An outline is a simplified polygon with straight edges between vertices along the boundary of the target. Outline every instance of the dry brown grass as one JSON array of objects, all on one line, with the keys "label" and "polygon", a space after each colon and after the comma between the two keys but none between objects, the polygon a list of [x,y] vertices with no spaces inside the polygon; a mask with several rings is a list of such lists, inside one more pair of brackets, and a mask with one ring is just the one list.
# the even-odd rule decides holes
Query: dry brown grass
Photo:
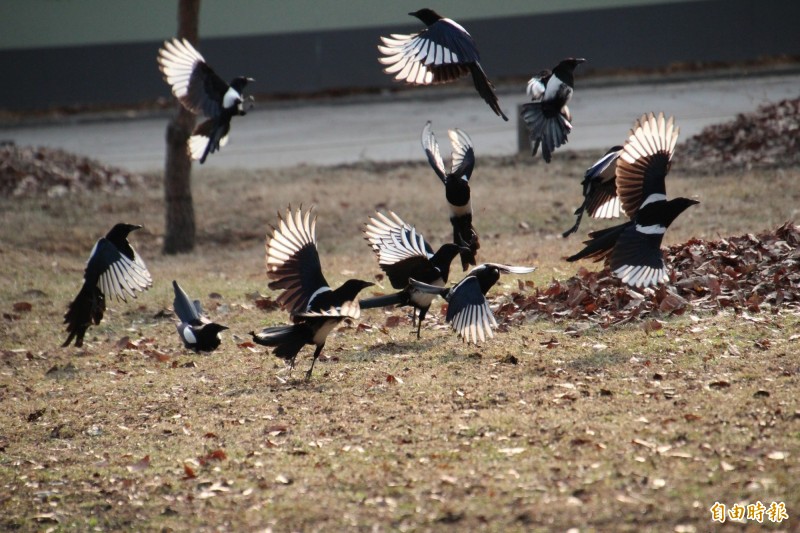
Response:
[{"label": "dry brown grass", "polygon": [[[420,163],[254,172],[196,172],[195,197],[199,221],[199,246],[193,254],[167,258],[159,255],[163,205],[159,184],[130,198],[97,194],[63,199],[2,200],[0,304],[2,342],[0,384],[0,526],[8,530],[162,530],[476,530],[672,530],[679,526],[715,530],[709,510],[714,503],[785,501],[790,519],[780,527],[796,530],[800,501],[800,442],[798,317],[787,313],[746,318],[726,313],[665,318],[663,330],[646,335],[640,323],[604,330],[580,323],[531,320],[479,348],[462,345],[442,324],[438,311],[417,342],[408,323],[386,330],[382,311],[365,313],[358,329],[352,326],[332,336],[311,383],[301,382],[310,352],[301,353],[295,375],[287,377],[279,360],[261,350],[238,346],[249,330],[286,321],[284,313],[256,310],[248,294],[267,291],[263,267],[263,236],[278,210],[290,203],[317,204],[319,244],[326,276],[333,284],[355,275],[369,280],[379,271],[359,228],[376,207],[388,207],[415,224],[436,247],[449,234],[440,187],[428,166]],[[549,167],[529,159],[479,160],[472,186],[482,240],[481,259],[540,266],[530,278],[540,285],[572,275],[578,267],[560,260],[580,247],[579,237],[563,240],[557,235],[572,224],[571,209],[578,201],[580,175],[595,154],[562,154]],[[799,169],[699,178],[674,170],[667,183],[670,195],[696,196],[703,203],[684,214],[667,235],[667,243],[765,230],[797,216]],[[61,349],[63,309],[76,292],[91,243],[119,219],[146,224],[132,239],[152,271],[156,286],[132,304],[113,304],[102,324],[89,330],[87,349]],[[202,300],[213,317],[232,328],[215,354],[196,356],[180,347],[171,316],[156,316],[172,304],[171,279]],[[21,300],[33,303],[30,313],[12,309]],[[602,224],[586,220],[579,235]],[[125,336],[142,343],[137,347],[118,342]],[[745,530],[763,527],[751,520]]]}]

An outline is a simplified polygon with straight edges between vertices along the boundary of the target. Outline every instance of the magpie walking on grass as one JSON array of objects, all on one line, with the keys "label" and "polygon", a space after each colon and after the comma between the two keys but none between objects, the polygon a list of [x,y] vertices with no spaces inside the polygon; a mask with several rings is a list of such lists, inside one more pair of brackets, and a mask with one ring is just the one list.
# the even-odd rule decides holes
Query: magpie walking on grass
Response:
[{"label": "magpie walking on grass", "polygon": [[603,219],[616,218],[620,216],[620,203],[616,188],[616,173],[617,161],[622,151],[622,146],[614,146],[608,150],[606,154],[595,162],[585,173],[582,183],[584,200],[574,213],[577,217],[574,225],[561,235],[565,238],[578,230],[583,215],[586,210],[592,218]]},{"label": "magpie walking on grass", "polygon": [[476,265],[476,253],[480,247],[478,234],[472,224],[473,213],[472,209],[469,182],[475,163],[474,147],[471,140],[467,134],[459,129],[452,129],[447,132],[452,145],[451,172],[447,172],[435,137],[431,128],[431,124],[429,120],[422,130],[421,143],[431,166],[439,178],[445,186],[445,193],[449,208],[449,216],[453,229],[453,242],[461,246],[460,256],[463,270],[467,269],[468,265]]},{"label": "magpie walking on grass", "polygon": [[244,103],[246,99],[243,92],[247,84],[255,80],[248,77],[236,77],[229,84],[220,78],[188,40],[174,38],[169,41],[165,41],[163,47],[159,50],[157,60],[165,80],[170,86],[173,94],[186,109],[197,115],[204,115],[208,119],[196,127],[188,141],[188,148],[192,158],[204,163],[208,155],[215,152],[227,144],[232,116],[246,114]]},{"label": "magpie walking on grass", "polygon": [[581,58],[568,58],[561,61],[552,71],[546,70],[541,71],[530,79],[527,85],[527,93],[533,101],[522,105],[521,115],[527,126],[532,149],[532,155],[536,155],[541,144],[543,160],[550,163],[553,151],[567,142],[568,136],[572,129],[572,118],[567,104],[572,97],[574,85],[574,78],[573,74],[575,67],[586,60]]},{"label": "magpie walking on grass", "polygon": [[442,296],[448,303],[446,320],[464,341],[476,344],[494,336],[492,329],[498,325],[485,297],[488,291],[496,284],[501,274],[526,274],[534,271],[535,267],[512,266],[493,263],[485,263],[474,268],[457,284],[453,288],[437,287],[412,279],[411,283],[417,290]]},{"label": "magpie walking on grass", "polygon": [[284,216],[278,215],[278,226],[272,228],[272,234],[267,236],[266,247],[266,264],[268,277],[272,280],[268,285],[270,289],[283,291],[276,300],[290,314],[294,324],[267,328],[257,333],[251,332],[254,342],[274,348],[273,354],[288,361],[293,369],[297,353],[307,344],[316,346],[311,367],[306,374],[306,381],[311,378],[315,362],[321,353],[330,332],[345,318],[357,319],[361,314],[357,299],[358,292],[374,283],[351,279],[335,290],[331,289],[323,274],[316,245],[316,216],[312,219],[310,210],[303,212],[302,207],[293,212],[290,207]]},{"label": "magpie walking on grass", "polygon": [[127,301],[127,295],[136,298],[136,291],[143,292],[152,286],[152,278],[143,261],[126,239],[131,231],[139,230],[142,226],[123,223],[117,223],[106,235],[95,243],[85,268],[83,285],[75,299],[70,303],[63,322],[67,325],[68,337],[61,347],[69,346],[74,339],[76,348],[82,346],[85,333],[90,325],[98,325],[102,320],[106,307],[106,300],[115,297],[119,300]]},{"label": "magpie walking on grass", "polygon": [[175,297],[173,303],[173,308],[180,321],[176,328],[184,346],[197,352],[203,351],[210,352],[218,348],[221,342],[219,335],[221,331],[229,329],[228,327],[211,322],[205,315],[199,300],[192,301],[186,292],[173,280],[173,286]]},{"label": "magpie walking on grass", "polygon": [[[381,269],[386,273],[393,288],[400,289],[397,293],[363,299],[358,303],[362,309],[368,309],[393,305],[402,306],[410,305],[419,312],[417,327],[417,336],[419,340],[421,325],[436,295],[421,292],[409,285],[409,280],[413,278],[434,286],[444,286],[449,276],[450,264],[459,252],[459,247],[452,243],[443,244],[436,253],[413,226],[408,225],[397,215],[390,211],[387,216],[379,212],[370,218],[364,229],[365,236],[371,245],[378,259]],[[411,318],[416,319],[414,312]]]},{"label": "magpie walking on grass", "polygon": [[381,37],[382,45],[377,46],[382,55],[378,61],[385,66],[384,72],[394,75],[395,79],[414,85],[425,85],[449,83],[471,73],[475,89],[496,114],[507,121],[508,119],[501,109],[492,83],[487,77],[480,62],[479,51],[473,38],[460,24],[448,18],[443,17],[431,9],[425,8],[408,14],[421,20],[428,28],[414,34],[393,34],[388,37]]},{"label": "magpie walking on grass", "polygon": [[650,112],[637,119],[617,163],[616,180],[618,193],[622,209],[630,219],[627,223],[590,233],[584,249],[566,260],[575,261],[584,258],[590,258],[596,261],[604,260],[614,275],[630,286],[644,288],[667,282],[668,276],[660,246],[667,228],[687,208],[700,202],[682,197],[667,201],[665,184],[680,129],[676,127],[672,116],[666,121],[662,112],[657,117]]}]

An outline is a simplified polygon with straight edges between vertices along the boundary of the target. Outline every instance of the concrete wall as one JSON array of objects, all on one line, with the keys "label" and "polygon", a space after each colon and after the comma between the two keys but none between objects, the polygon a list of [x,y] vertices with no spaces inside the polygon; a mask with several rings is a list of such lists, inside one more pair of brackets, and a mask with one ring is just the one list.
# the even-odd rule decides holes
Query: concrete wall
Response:
[{"label": "concrete wall", "polygon": [[[555,2],[514,0],[487,7],[488,2],[438,1],[434,7],[465,24],[481,48],[483,66],[491,78],[522,77],[551,66],[564,56],[587,57],[587,67],[599,70],[636,67],[655,68],[678,62],[752,60],[763,56],[786,55],[800,56],[800,46],[796,26],[800,16],[800,2],[793,0],[692,0],[665,2],[650,0],[561,0],[558,11],[551,11]],[[155,56],[161,41],[174,32],[176,3],[157,0],[2,0],[0,19],[0,66],[7,75],[0,87],[0,108],[15,110],[86,104],[128,104],[170,95],[156,67]],[[422,25],[404,13],[419,7],[419,2],[318,2],[302,0],[291,2],[240,0],[228,2],[203,2],[201,9],[201,52],[225,79],[244,73],[257,79],[251,91],[262,94],[294,94],[354,88],[377,88],[395,86],[376,60],[379,36],[394,32],[416,32]],[[20,10],[14,16],[29,18],[30,25],[5,18],[9,7]],[[42,11],[35,17],[29,11],[35,7]]]}]

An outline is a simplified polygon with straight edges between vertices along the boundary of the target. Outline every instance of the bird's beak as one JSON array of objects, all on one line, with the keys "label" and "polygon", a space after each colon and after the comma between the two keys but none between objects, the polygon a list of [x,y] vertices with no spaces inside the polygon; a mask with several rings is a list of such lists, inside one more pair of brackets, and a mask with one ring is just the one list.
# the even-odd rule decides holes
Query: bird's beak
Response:
[{"label": "bird's beak", "polygon": [[578,63],[581,63],[586,62],[586,59],[584,58],[577,58],[574,60]]},{"label": "bird's beak", "polygon": [[411,16],[416,16],[416,13],[414,12],[409,12],[408,15]]},{"label": "bird's beak", "polygon": [[255,82],[255,79],[253,78],[247,77],[249,78],[246,78],[248,82]]}]

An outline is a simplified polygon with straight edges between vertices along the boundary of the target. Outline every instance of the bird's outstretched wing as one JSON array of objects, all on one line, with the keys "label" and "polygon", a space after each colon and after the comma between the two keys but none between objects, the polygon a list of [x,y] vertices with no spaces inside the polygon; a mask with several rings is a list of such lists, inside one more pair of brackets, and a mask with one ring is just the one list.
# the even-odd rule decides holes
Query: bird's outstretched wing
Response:
[{"label": "bird's outstretched wing", "polygon": [[494,336],[492,329],[498,325],[485,297],[481,290],[480,284],[477,278],[473,276],[467,276],[452,289],[449,294],[446,320],[464,341],[476,344]]},{"label": "bird's outstretched wing", "polygon": [[616,179],[618,193],[623,211],[629,218],[633,218],[641,207],[652,201],[666,199],[665,178],[670,168],[672,158],[679,134],[679,128],[675,126],[673,116],[666,120],[662,111],[656,116],[652,112],[641,116],[636,120],[617,162]]},{"label": "bird's outstretched wing", "polygon": [[619,237],[609,258],[609,268],[622,282],[634,287],[643,288],[668,281],[668,277],[660,246],[663,234],[646,234],[639,231],[635,225],[631,224],[626,227]]},{"label": "bird's outstretched wing", "polygon": [[152,286],[152,278],[140,256],[134,250],[132,259],[122,253],[116,246],[103,237],[95,245],[86,266],[85,279],[97,279],[97,285],[107,300],[114,298],[118,300],[127,301],[127,295],[136,298],[136,291],[143,292]]},{"label": "bird's outstretched wing", "polygon": [[446,172],[444,163],[440,153],[439,145],[432,130],[432,126],[431,121],[428,121],[423,128],[421,135],[421,143],[430,165],[443,183],[446,183]]},{"label": "bird's outstretched wing", "polygon": [[370,218],[364,229],[365,236],[370,243],[377,256],[381,268],[388,276],[393,288],[402,289],[407,286],[409,277],[421,277],[425,279],[429,278],[435,269],[430,260],[433,255],[432,250],[421,234],[417,233],[415,228],[404,222],[398,215],[390,211],[388,216],[378,212]]},{"label": "bird's outstretched wing", "polygon": [[174,96],[189,110],[196,114],[203,114],[209,117],[218,117],[221,113],[223,97],[229,87],[227,83],[218,76],[205,61],[203,57],[191,44],[188,40],[174,38],[164,42],[163,47],[159,50],[157,60],[166,82],[170,85]]},{"label": "bird's outstretched wing", "polygon": [[276,300],[281,306],[292,314],[306,311],[312,298],[322,291],[330,289],[323,275],[316,245],[316,217],[311,218],[311,209],[303,213],[302,207],[293,212],[290,206],[284,215],[278,214],[278,226],[272,228],[272,234],[267,236],[266,245],[266,267],[268,277],[272,280],[268,285],[271,290],[283,290]]},{"label": "bird's outstretched wing", "polygon": [[173,308],[176,314],[182,323],[191,324],[200,324],[202,316],[201,309],[198,302],[193,302],[186,292],[180,286],[177,281],[173,280],[173,287],[175,296],[173,302]]},{"label": "bird's outstretched wing", "polygon": [[358,300],[351,301],[347,301],[338,306],[332,307],[318,311],[308,311],[295,314],[294,317],[307,318],[345,318],[358,319],[360,316],[360,306]]},{"label": "bird's outstretched wing", "polygon": [[452,178],[457,178],[466,177],[468,181],[470,179],[475,163],[475,157],[473,145],[470,137],[462,130],[457,128],[447,131],[453,148],[452,155],[452,163],[451,174]]}]

